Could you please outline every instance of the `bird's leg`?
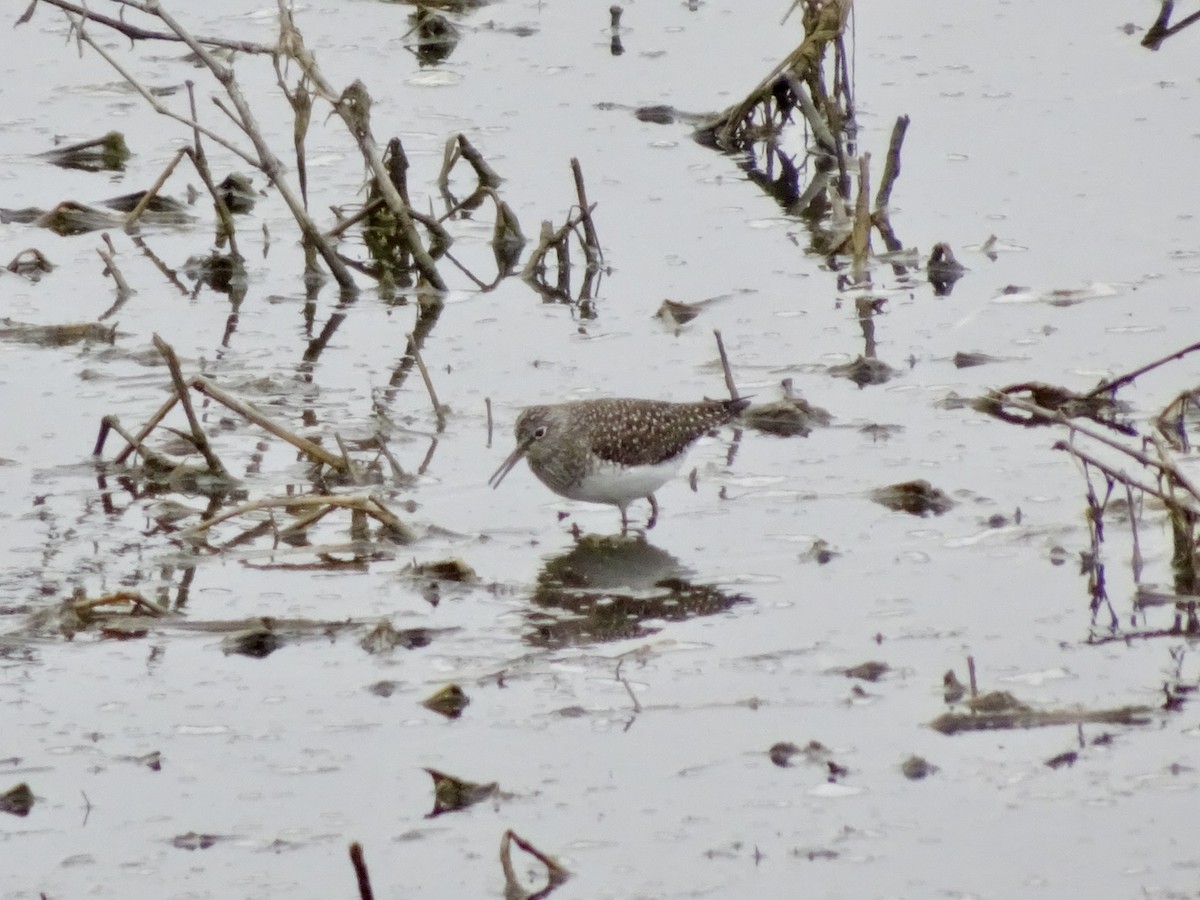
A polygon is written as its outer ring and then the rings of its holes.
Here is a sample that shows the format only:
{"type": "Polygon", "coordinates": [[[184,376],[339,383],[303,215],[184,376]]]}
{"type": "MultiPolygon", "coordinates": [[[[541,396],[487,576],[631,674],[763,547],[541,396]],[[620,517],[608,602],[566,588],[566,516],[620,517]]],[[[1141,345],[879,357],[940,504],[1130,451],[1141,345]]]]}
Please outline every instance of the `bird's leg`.
{"type": "Polygon", "coordinates": [[[628,529],[627,509],[624,505],[619,507],[621,514],[621,533],[623,537],[626,534],[628,529]]]}
{"type": "Polygon", "coordinates": [[[656,524],[658,516],[658,505],[656,499],[652,493],[646,497],[651,506],[651,514],[646,526],[647,531],[648,530],[652,529],[656,524]]]}

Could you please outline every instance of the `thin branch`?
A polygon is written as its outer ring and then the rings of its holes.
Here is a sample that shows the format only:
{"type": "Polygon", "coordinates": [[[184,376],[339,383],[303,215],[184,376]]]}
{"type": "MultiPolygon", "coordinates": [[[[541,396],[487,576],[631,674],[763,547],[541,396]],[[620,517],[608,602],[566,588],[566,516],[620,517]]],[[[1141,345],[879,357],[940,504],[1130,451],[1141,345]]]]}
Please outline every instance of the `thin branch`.
{"type": "Polygon", "coordinates": [[[1154,369],[1169,362],[1179,359],[1190,353],[1200,350],[1200,343],[1199,341],[1143,366],[1117,378],[1103,382],[1084,396],[1090,398],[1113,391],[1154,369]]]}

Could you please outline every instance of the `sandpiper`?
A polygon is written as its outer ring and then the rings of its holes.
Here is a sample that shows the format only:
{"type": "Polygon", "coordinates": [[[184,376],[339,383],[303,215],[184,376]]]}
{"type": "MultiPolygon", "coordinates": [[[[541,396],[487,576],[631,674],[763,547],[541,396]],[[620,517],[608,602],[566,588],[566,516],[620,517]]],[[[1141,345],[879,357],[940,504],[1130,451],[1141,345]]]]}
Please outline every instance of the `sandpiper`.
{"type": "Polygon", "coordinates": [[[521,412],[515,424],[516,447],[488,481],[495,488],[523,456],[536,477],[554,492],[569,499],[616,505],[621,510],[622,530],[628,529],[627,506],[634,500],[645,496],[652,508],[647,530],[657,522],[658,507],[654,492],[678,472],[691,445],[708,431],[728,422],[749,405],[749,399],[717,400],[683,403],[623,398],[585,400],[529,407],[521,412]]]}

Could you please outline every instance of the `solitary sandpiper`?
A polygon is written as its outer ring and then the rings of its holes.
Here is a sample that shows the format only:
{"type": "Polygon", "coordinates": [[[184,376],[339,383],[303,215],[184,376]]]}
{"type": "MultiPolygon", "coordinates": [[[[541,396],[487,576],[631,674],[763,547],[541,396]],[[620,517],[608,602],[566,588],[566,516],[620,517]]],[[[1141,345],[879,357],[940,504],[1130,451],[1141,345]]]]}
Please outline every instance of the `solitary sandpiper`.
{"type": "Polygon", "coordinates": [[[523,456],[536,477],[554,492],[569,499],[611,504],[620,508],[623,532],[628,527],[627,508],[632,501],[645,496],[652,508],[646,529],[654,527],[659,509],[653,493],[678,472],[691,445],[708,431],[728,422],[749,405],[749,399],[718,400],[684,403],[625,398],[595,399],[529,407],[521,412],[515,424],[516,447],[488,481],[495,488],[523,456]]]}

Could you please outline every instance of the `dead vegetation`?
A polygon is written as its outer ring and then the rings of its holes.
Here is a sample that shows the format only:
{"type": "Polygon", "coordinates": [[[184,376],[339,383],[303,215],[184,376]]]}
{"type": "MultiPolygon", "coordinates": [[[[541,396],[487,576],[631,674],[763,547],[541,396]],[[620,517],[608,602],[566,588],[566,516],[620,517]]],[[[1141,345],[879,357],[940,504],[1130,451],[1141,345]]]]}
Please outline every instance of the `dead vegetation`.
{"type": "Polygon", "coordinates": [[[1129,415],[1130,407],[1120,402],[1118,393],[1141,377],[1200,350],[1200,344],[1192,344],[1080,393],[1062,387],[1031,382],[996,390],[979,401],[978,407],[1004,420],[1028,426],[1049,426],[1064,429],[1066,436],[1055,441],[1052,448],[1069,454],[1078,463],[1085,487],[1085,514],[1091,547],[1082,562],[1092,597],[1092,642],[1200,635],[1197,600],[1200,595],[1200,547],[1196,525],[1200,522],[1200,482],[1188,471],[1193,442],[1189,433],[1196,426],[1200,386],[1184,387],[1147,423],[1136,423],[1129,415]],[[1130,567],[1139,609],[1170,605],[1175,610],[1171,623],[1157,627],[1128,627],[1109,602],[1105,573],[1106,519],[1116,514],[1127,520],[1130,528],[1130,567]],[[1144,560],[1140,536],[1143,519],[1154,511],[1162,511],[1170,527],[1173,591],[1167,592],[1143,585],[1144,560]]]}

